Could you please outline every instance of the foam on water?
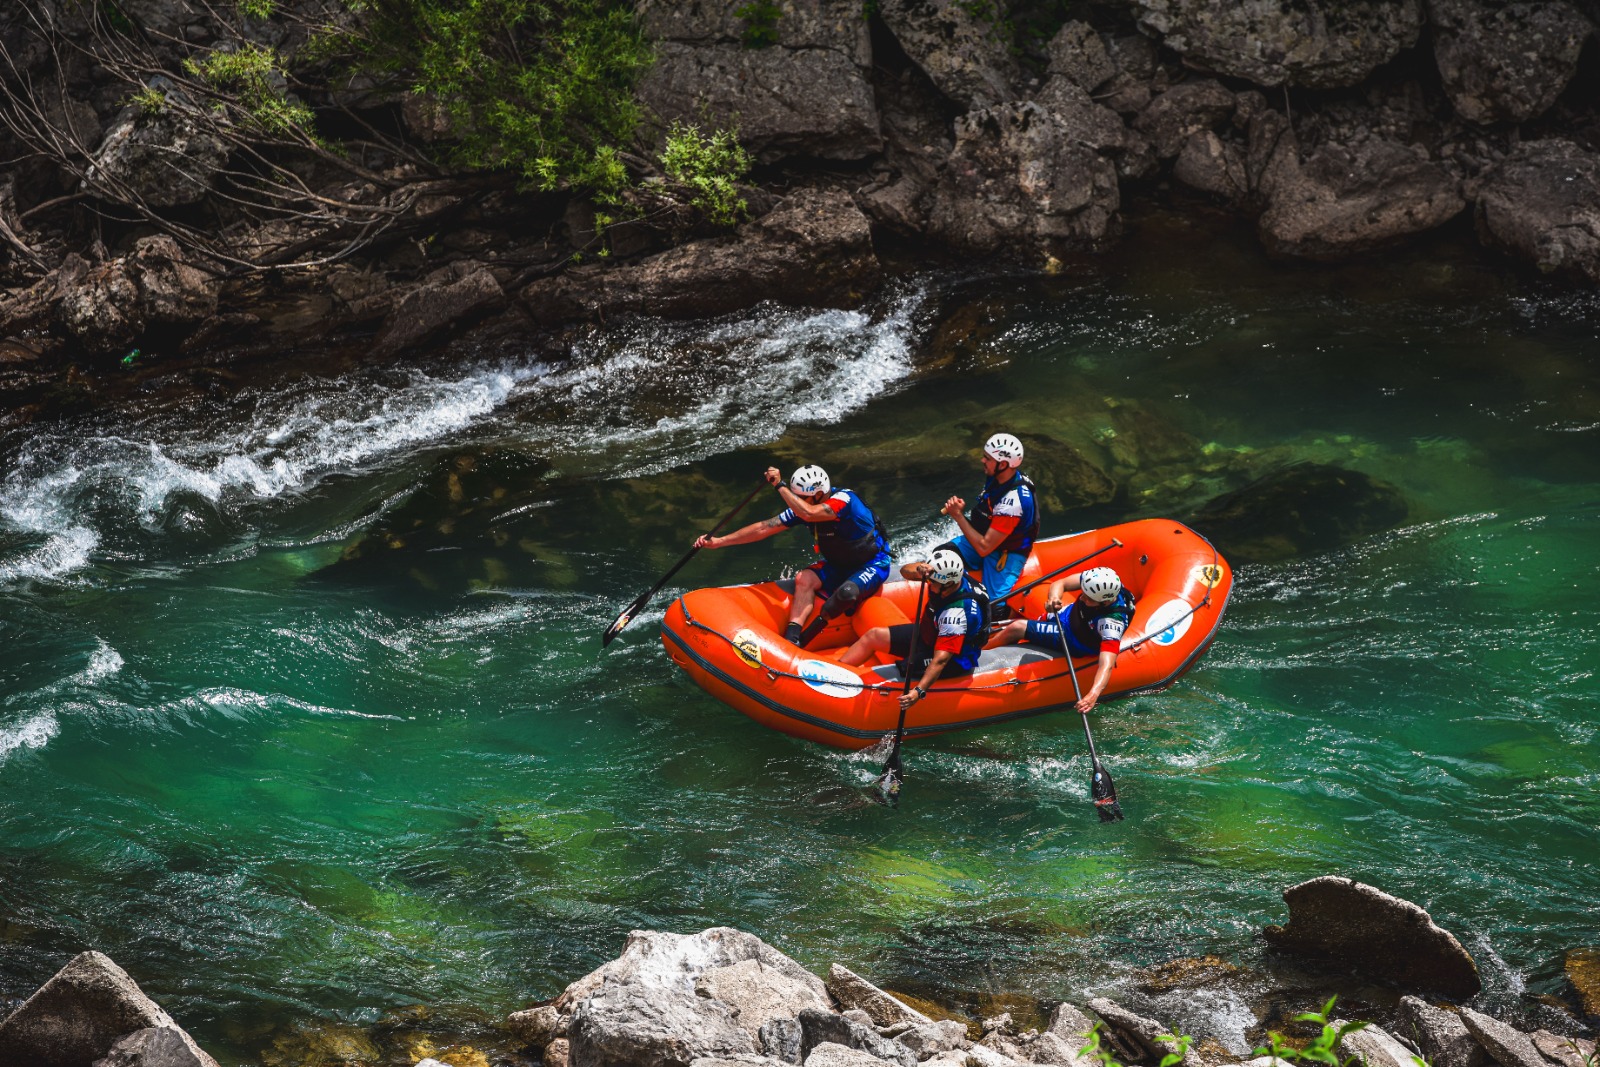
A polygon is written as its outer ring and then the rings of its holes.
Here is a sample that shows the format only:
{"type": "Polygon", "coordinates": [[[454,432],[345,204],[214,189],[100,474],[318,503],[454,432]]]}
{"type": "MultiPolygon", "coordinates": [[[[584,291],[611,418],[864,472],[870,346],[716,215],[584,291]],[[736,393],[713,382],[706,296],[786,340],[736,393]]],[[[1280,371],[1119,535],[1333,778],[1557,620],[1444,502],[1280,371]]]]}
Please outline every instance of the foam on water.
{"type": "Polygon", "coordinates": [[[23,748],[42,748],[59,733],[59,726],[53,714],[46,712],[31,717],[14,726],[0,726],[0,766],[4,766],[8,758],[16,751],[23,748]]]}

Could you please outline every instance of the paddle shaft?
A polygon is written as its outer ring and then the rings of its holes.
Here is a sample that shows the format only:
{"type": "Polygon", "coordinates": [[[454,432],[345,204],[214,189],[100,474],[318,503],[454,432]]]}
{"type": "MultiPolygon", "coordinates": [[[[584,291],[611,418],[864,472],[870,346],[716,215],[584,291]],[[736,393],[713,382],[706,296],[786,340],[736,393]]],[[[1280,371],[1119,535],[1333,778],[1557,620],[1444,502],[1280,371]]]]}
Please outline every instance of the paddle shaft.
{"type": "MultiPolygon", "coordinates": [[[[700,549],[693,546],[654,586],[640,596],[614,620],[603,636],[603,648],[608,645],[659,590],[685,565],[693,558],[700,549]]],[[[708,536],[714,536],[731,520],[750,503],[760,491],[769,485],[764,477],[760,484],[729,512],[708,532],[708,536]]]]}
{"type": "MultiPolygon", "coordinates": [[[[891,796],[898,794],[900,763],[899,753],[904,734],[907,706],[902,700],[892,748],[879,779],[879,783],[887,783],[887,790],[891,796]]],[[[910,640],[908,655],[902,667],[904,678],[902,697],[908,696],[912,686],[912,674],[920,648],[920,636],[927,586],[925,581],[919,590],[917,609],[910,640]]]]}
{"type": "Polygon", "coordinates": [[[992,599],[991,606],[1024,593],[1080,565],[1114,547],[1122,547],[1120,540],[1113,538],[1111,543],[1050,572],[1022,586],[1013,589],[1001,596],[992,599]]]}
{"type": "MultiPolygon", "coordinates": [[[[1109,774],[1100,763],[1093,740],[1087,713],[1080,713],[1092,762],[1091,797],[1098,808],[1102,808],[1102,821],[1108,821],[1101,799],[1097,795],[1096,783],[1103,777],[1113,818],[1120,817],[1120,809],[1116,802],[1115,787],[1109,774]]],[[[1058,610],[1056,618],[1062,650],[1066,661],[1076,697],[1081,703],[1082,693],[1068,641],[1065,620],[1058,610]]]]}

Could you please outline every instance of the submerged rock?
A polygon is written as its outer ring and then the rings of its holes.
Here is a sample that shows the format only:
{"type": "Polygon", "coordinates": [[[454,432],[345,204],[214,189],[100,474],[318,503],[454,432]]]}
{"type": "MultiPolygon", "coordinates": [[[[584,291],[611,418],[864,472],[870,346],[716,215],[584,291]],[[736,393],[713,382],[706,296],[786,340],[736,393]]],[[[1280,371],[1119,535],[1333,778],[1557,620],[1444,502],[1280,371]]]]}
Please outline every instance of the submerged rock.
{"type": "Polygon", "coordinates": [[[1403,988],[1434,991],[1459,1000],[1476,995],[1482,988],[1475,962],[1453,935],[1434,924],[1425,909],[1348,878],[1326,876],[1302,883],[1283,891],[1291,915],[1286,925],[1270,925],[1262,931],[1269,943],[1282,950],[1351,967],[1356,971],[1403,988]]]}
{"type": "Polygon", "coordinates": [[[1403,523],[1409,511],[1400,490],[1362,473],[1328,465],[1305,462],[1276,471],[1207,503],[1187,521],[1210,540],[1233,563],[1276,561],[1328,551],[1403,523]]]}
{"type": "Polygon", "coordinates": [[[0,1064],[36,1067],[82,1067],[111,1054],[114,1047],[123,1036],[154,1028],[167,1031],[177,1034],[142,1038],[136,1045],[165,1044],[178,1034],[177,1045],[201,1067],[216,1067],[216,1062],[198,1048],[155,1002],[143,993],[129,975],[104,954],[90,950],[75,957],[16,1010],[0,1022],[0,1064]]]}
{"type": "Polygon", "coordinates": [[[1600,1020],[1600,948],[1580,948],[1571,950],[1567,953],[1564,966],[1566,975],[1578,994],[1585,1013],[1600,1020]]]}

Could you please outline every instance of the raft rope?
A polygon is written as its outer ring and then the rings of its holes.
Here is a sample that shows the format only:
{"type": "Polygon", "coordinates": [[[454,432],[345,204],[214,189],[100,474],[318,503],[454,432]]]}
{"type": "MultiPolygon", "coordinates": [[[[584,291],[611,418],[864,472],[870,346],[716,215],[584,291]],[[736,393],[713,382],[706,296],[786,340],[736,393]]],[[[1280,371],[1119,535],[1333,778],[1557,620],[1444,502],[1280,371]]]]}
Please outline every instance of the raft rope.
{"type": "MultiPolygon", "coordinates": [[[[936,692],[970,692],[978,690],[1013,689],[1026,684],[1039,683],[1067,676],[1073,668],[1069,662],[1068,670],[1032,679],[1030,683],[1016,677],[1003,682],[941,688],[935,684],[924,691],[928,696],[936,692]]],[[[1160,634],[1168,631],[1210,604],[1212,586],[1207,586],[1207,591],[1200,603],[1191,607],[1189,611],[1163,629],[1146,635],[1118,653],[1133,651],[1160,634]]],[[[829,678],[826,684],[882,692],[893,695],[892,680],[871,683],[856,680],[848,681],[829,678]]],[[[678,604],[687,622],[692,626],[718,637],[739,651],[732,638],[695,619],[680,598],[678,604]]],[[[810,679],[800,674],[763,665],[761,669],[772,679],[784,677],[809,683],[810,679]]],[[[1213,554],[1212,568],[1217,568],[1219,556],[1211,542],[1196,532],[1195,535],[1211,547],[1213,554]]],[[[1088,658],[1091,663],[1098,659],[1097,655],[1088,658]]]]}

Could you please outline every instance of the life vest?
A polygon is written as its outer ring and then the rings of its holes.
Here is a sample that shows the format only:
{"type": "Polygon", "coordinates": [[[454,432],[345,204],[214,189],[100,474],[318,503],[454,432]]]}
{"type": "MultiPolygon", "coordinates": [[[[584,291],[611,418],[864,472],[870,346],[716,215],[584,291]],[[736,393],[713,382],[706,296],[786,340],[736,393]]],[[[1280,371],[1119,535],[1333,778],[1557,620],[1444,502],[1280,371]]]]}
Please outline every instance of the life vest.
{"type": "Polygon", "coordinates": [[[1014,478],[1003,484],[993,478],[987,479],[985,485],[971,511],[970,522],[979,535],[986,533],[992,524],[994,504],[1014,489],[1025,489],[1025,510],[1032,510],[1031,522],[1026,525],[1021,524],[1003,541],[993,551],[1028,552],[1037,538],[1041,527],[1034,483],[1019,471],[1014,478]]]}
{"type": "Polygon", "coordinates": [[[888,553],[890,549],[887,534],[875,513],[857,495],[856,500],[872,520],[872,529],[860,536],[848,539],[843,536],[840,521],[811,523],[816,551],[831,565],[843,571],[853,571],[863,567],[881,553],[888,553]]]}
{"type": "Polygon", "coordinates": [[[938,637],[937,626],[938,615],[951,606],[969,601],[976,605],[976,613],[969,611],[967,615],[968,626],[961,649],[952,659],[963,670],[973,670],[987,638],[987,623],[990,598],[983,584],[964,579],[954,592],[942,597],[933,591],[937,588],[930,582],[926,608],[920,623],[919,642],[923,657],[931,657],[938,637]]]}
{"type": "Polygon", "coordinates": [[[1124,587],[1113,602],[1099,603],[1079,595],[1069,616],[1069,626],[1073,636],[1080,646],[1097,650],[1102,637],[1092,624],[1100,619],[1108,617],[1118,617],[1122,619],[1124,632],[1128,633],[1136,610],[1133,596],[1124,587]]]}

